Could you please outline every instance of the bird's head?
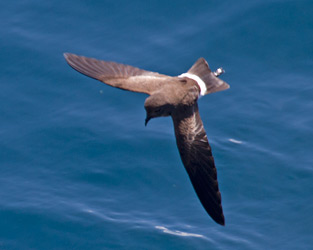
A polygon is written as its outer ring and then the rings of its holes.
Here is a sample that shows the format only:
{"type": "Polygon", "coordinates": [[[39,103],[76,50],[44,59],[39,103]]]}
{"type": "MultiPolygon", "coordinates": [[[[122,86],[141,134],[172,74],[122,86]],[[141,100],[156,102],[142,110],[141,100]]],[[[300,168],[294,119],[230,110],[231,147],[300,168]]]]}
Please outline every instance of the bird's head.
{"type": "Polygon", "coordinates": [[[173,108],[173,106],[167,102],[165,97],[163,95],[159,94],[155,94],[150,96],[145,100],[144,106],[146,110],[146,114],[145,125],[147,125],[150,119],[158,117],[167,116],[171,115],[171,112],[173,108]]]}

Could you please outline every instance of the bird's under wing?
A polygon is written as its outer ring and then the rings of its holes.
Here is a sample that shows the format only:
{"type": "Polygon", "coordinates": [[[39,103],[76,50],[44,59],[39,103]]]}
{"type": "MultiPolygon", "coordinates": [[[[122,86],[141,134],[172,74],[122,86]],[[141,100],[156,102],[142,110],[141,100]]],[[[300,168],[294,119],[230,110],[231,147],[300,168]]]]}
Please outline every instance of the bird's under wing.
{"type": "Polygon", "coordinates": [[[225,223],[221,201],[221,196],[218,185],[217,177],[217,173],[212,153],[203,124],[198,111],[197,103],[195,103],[190,112],[185,112],[186,116],[177,117],[173,117],[177,145],[179,150],[182,161],[189,176],[192,184],[203,206],[209,215],[219,224],[224,225],[225,223]]]}
{"type": "Polygon", "coordinates": [[[64,57],[70,66],[79,72],[85,75],[103,82],[111,86],[122,89],[137,92],[145,93],[150,95],[154,92],[161,88],[171,77],[154,72],[144,70],[128,65],[121,64],[113,62],[99,60],[69,53],[64,53],[64,57]]]}

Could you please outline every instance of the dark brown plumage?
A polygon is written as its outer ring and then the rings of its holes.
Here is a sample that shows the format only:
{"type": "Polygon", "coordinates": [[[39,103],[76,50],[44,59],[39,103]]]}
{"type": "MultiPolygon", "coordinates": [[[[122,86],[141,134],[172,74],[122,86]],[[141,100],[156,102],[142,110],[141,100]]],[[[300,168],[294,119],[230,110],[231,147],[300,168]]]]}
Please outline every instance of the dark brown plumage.
{"type": "Polygon", "coordinates": [[[64,55],[69,65],[81,73],[93,78],[101,81],[111,86],[126,90],[145,93],[149,95],[144,104],[147,114],[146,125],[150,119],[162,116],[171,116],[173,121],[177,145],[183,163],[193,186],[203,206],[209,215],[219,224],[224,225],[225,223],[221,201],[221,196],[218,185],[217,178],[217,173],[211,149],[199,113],[197,101],[199,96],[227,89],[229,85],[217,77],[220,73],[212,72],[205,60],[201,58],[192,66],[188,72],[180,76],[174,77],[144,70],[127,65],[112,62],[108,62],[67,53],[64,55]]]}

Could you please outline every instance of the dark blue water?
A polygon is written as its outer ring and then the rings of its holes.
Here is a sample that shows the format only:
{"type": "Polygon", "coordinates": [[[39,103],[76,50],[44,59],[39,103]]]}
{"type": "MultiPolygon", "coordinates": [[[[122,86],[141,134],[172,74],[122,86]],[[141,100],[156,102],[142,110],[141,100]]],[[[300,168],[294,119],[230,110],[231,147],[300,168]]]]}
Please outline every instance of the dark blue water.
{"type": "Polygon", "coordinates": [[[279,1],[96,1],[13,1],[3,0],[0,4],[0,119],[0,249],[271,249],[312,249],[313,241],[313,9],[313,2],[301,0],[279,1]],[[206,58],[213,70],[223,65],[227,73],[221,77],[232,86],[229,90],[203,97],[199,102],[201,115],[215,156],[226,221],[225,228],[215,224],[202,207],[196,196],[182,164],[176,146],[170,118],[155,119],[144,127],[145,112],[143,106],[146,95],[114,89],[77,73],[68,66],[63,57],[63,52],[70,52],[96,58],[124,63],[170,75],[182,74],[200,57],[206,58]]]}

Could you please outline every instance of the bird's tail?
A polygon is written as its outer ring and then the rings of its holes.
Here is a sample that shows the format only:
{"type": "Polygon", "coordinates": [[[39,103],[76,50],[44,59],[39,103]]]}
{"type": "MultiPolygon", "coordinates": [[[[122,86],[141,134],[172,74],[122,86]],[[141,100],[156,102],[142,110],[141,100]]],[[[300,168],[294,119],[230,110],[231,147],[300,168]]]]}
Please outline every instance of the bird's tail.
{"type": "Polygon", "coordinates": [[[194,64],[188,71],[187,73],[190,74],[194,75],[200,78],[204,83],[206,88],[203,92],[203,95],[220,91],[225,90],[229,88],[228,84],[222,80],[217,77],[224,72],[223,69],[219,68],[216,72],[212,72],[208,64],[204,58],[199,58],[194,64]]]}

